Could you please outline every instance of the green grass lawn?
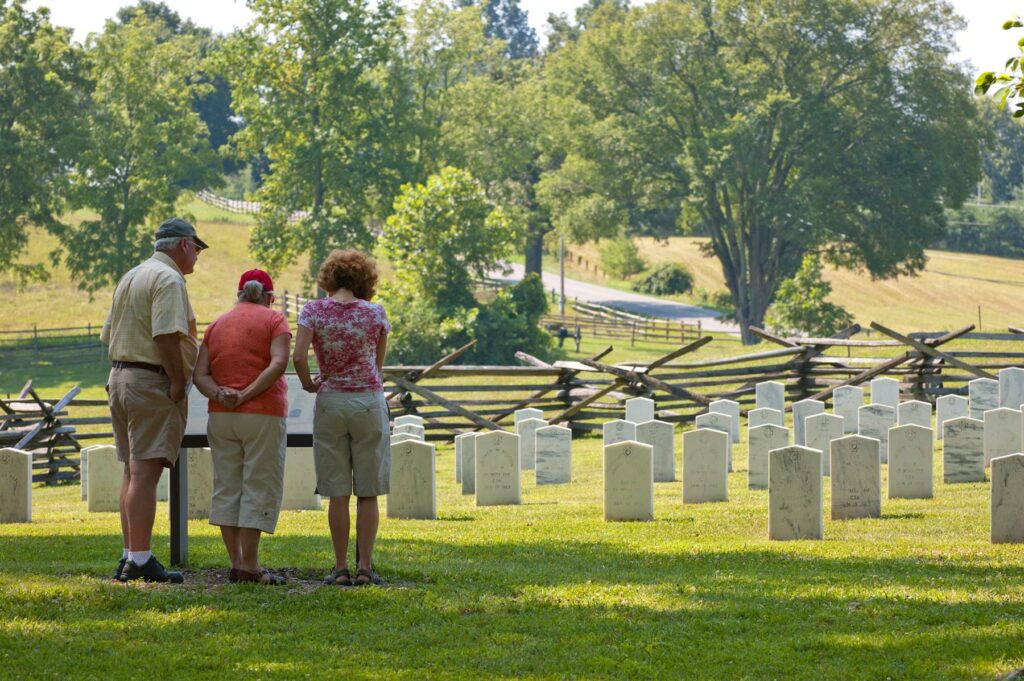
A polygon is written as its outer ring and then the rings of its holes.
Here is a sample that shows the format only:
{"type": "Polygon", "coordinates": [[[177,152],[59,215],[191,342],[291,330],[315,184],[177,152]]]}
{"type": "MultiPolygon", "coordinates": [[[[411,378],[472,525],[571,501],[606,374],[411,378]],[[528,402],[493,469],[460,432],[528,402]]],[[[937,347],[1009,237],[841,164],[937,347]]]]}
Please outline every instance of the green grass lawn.
{"type": "MultiPolygon", "coordinates": [[[[13,678],[229,677],[403,679],[429,678],[988,679],[1024,663],[1024,556],[1019,546],[988,543],[988,484],[943,485],[937,475],[933,500],[883,500],[882,519],[835,522],[826,519],[824,541],[768,542],[766,493],[745,490],[746,447],[738,444],[728,503],[682,505],[679,482],[656,484],[654,523],[603,522],[600,440],[574,440],[574,483],[537,488],[532,471],[524,473],[522,506],[478,508],[454,484],[452,447],[441,446],[438,457],[438,521],[382,520],[375,563],[392,586],[347,590],[317,585],[332,560],[324,511],[283,512],[277,534],[264,542],[263,563],[293,575],[290,586],[277,589],[227,584],[224,555],[216,530],[201,520],[190,523],[191,561],[185,586],[119,585],[108,580],[121,547],[116,514],[88,514],[77,487],[35,488],[33,525],[0,525],[0,677],[13,678]]],[[[160,503],[154,549],[162,559],[168,556],[166,505],[160,503]]]]}

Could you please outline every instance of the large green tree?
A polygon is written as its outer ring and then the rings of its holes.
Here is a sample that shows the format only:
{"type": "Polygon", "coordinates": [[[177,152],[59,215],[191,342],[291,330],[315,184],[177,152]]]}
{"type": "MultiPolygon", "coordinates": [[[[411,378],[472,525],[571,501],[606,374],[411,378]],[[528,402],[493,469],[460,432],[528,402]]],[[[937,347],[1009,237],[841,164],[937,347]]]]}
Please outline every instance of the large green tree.
{"type": "Polygon", "coordinates": [[[399,37],[398,58],[391,61],[386,76],[386,94],[390,114],[395,124],[387,141],[396,163],[403,168],[401,174],[405,183],[422,183],[452,160],[444,135],[451,130],[449,122],[453,107],[462,99],[458,87],[477,77],[492,77],[502,67],[504,43],[485,36],[486,23],[479,6],[453,7],[441,0],[424,0],[406,15],[405,29],[399,37]]]}
{"type": "Polygon", "coordinates": [[[270,170],[258,194],[263,206],[250,245],[256,260],[276,272],[303,255],[309,255],[311,278],[322,259],[331,249],[342,246],[369,248],[373,243],[373,219],[385,213],[403,180],[389,152],[395,122],[385,87],[387,67],[392,57],[400,25],[395,5],[387,0],[371,3],[364,0],[250,0],[248,6],[256,13],[253,22],[226,50],[236,109],[246,125],[237,136],[243,152],[267,154],[270,170]]]}
{"type": "MultiPolygon", "coordinates": [[[[239,129],[239,122],[231,106],[232,100],[231,88],[224,75],[218,71],[222,60],[216,59],[216,53],[224,44],[225,38],[206,27],[199,26],[189,19],[184,19],[163,1],[140,0],[136,5],[122,7],[117,13],[117,19],[121,24],[129,23],[140,13],[164,26],[166,30],[166,36],[188,35],[194,37],[200,58],[200,66],[193,78],[196,82],[209,85],[196,92],[192,106],[207,126],[210,146],[215,150],[221,149],[239,129]]],[[[232,173],[240,167],[239,161],[230,154],[223,154],[221,160],[225,172],[232,173]]]]}
{"type": "Polygon", "coordinates": [[[64,262],[81,289],[92,292],[111,284],[152,250],[154,225],[172,214],[184,190],[201,188],[217,177],[206,127],[190,105],[201,86],[192,83],[198,65],[194,40],[188,36],[168,36],[164,24],[140,14],[124,25],[108,20],[104,33],[90,37],[88,55],[94,88],[88,111],[89,138],[74,167],[72,196],[76,206],[88,208],[99,216],[57,229],[60,245],[53,258],[64,262]]]}
{"type": "Polygon", "coordinates": [[[443,129],[449,159],[455,164],[468,170],[483,183],[490,198],[505,208],[510,217],[520,226],[526,272],[540,273],[544,236],[552,229],[548,213],[537,197],[537,187],[544,173],[556,167],[561,157],[550,140],[548,101],[541,80],[527,68],[523,78],[500,81],[487,76],[476,77],[463,83],[456,91],[450,113],[443,129]]]}
{"type": "Polygon", "coordinates": [[[805,253],[815,250],[837,265],[865,269],[875,278],[917,272],[925,263],[924,248],[944,232],[944,204],[960,204],[979,176],[978,133],[965,75],[949,61],[953,30],[961,24],[947,3],[937,0],[663,0],[629,12],[624,20],[593,28],[550,58],[548,74],[556,93],[575,103],[567,108],[582,123],[566,139],[575,194],[582,200],[594,195],[628,208],[632,230],[643,230],[677,211],[680,228],[709,235],[708,250],[720,260],[746,343],[756,340],[747,327],[760,325],[780,283],[797,270],[805,253]]]}
{"type": "Polygon", "coordinates": [[[19,258],[28,243],[30,225],[51,229],[58,227],[67,188],[66,167],[80,150],[84,128],[81,112],[86,95],[81,50],[72,44],[69,30],[52,26],[46,8],[28,12],[21,0],[10,2],[0,0],[0,244],[0,271],[11,271],[22,280],[45,278],[47,270],[40,264],[19,263],[19,258]]]}
{"type": "Polygon", "coordinates": [[[984,173],[990,185],[991,197],[994,202],[1005,202],[1013,199],[1015,190],[1024,184],[1024,125],[1019,118],[1015,118],[1007,111],[999,107],[997,103],[986,97],[980,97],[977,102],[981,119],[985,125],[984,130],[986,134],[982,155],[984,173]]]}

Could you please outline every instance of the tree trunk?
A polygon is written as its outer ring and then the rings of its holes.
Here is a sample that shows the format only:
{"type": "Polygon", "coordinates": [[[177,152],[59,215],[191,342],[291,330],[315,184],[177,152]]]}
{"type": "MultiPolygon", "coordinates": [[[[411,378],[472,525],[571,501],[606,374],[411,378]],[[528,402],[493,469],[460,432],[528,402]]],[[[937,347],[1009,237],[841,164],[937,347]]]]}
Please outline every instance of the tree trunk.
{"type": "Polygon", "coordinates": [[[528,228],[525,246],[525,273],[535,273],[541,276],[542,270],[543,240],[543,232],[533,225],[528,228]]]}

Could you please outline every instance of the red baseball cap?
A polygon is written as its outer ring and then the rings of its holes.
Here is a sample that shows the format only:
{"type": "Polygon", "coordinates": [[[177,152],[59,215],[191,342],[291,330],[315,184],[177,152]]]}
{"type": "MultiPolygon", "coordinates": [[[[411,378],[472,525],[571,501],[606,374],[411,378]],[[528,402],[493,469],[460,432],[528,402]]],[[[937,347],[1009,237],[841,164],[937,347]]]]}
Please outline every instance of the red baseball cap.
{"type": "Polygon", "coordinates": [[[268,273],[260,269],[252,269],[242,274],[238,284],[238,291],[241,291],[246,283],[250,281],[259,281],[263,286],[264,292],[273,292],[274,288],[273,281],[268,273]]]}

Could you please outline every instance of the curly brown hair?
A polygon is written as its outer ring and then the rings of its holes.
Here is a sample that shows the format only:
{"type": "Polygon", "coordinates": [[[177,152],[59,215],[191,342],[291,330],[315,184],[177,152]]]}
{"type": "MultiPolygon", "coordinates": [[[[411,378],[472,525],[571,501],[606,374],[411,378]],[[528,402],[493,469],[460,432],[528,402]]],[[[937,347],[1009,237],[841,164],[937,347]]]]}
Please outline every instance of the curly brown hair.
{"type": "Polygon", "coordinates": [[[375,259],[362,252],[354,249],[335,249],[329,254],[320,267],[317,279],[318,285],[330,294],[342,288],[350,290],[357,298],[369,301],[375,295],[378,276],[375,259]]]}

